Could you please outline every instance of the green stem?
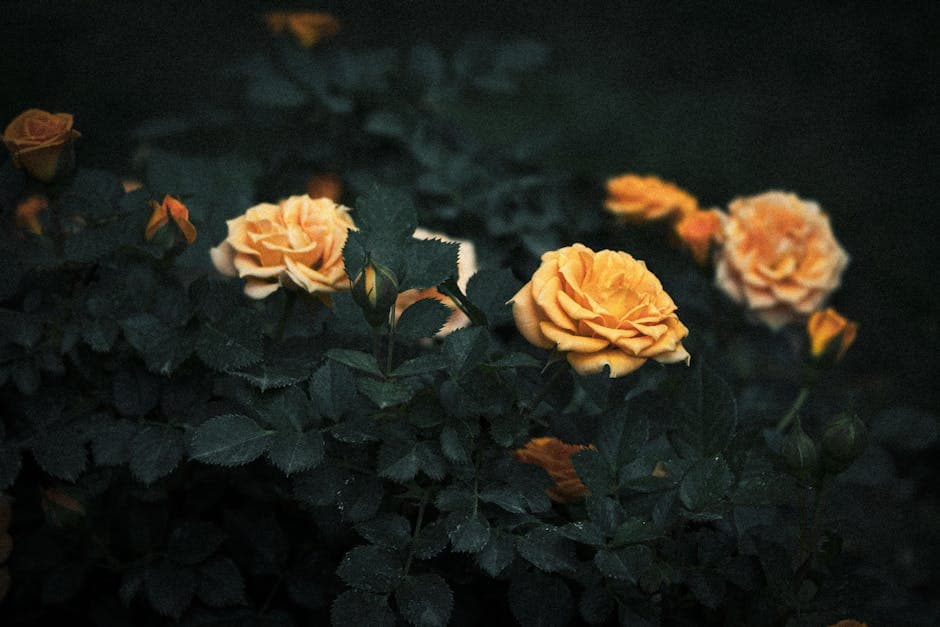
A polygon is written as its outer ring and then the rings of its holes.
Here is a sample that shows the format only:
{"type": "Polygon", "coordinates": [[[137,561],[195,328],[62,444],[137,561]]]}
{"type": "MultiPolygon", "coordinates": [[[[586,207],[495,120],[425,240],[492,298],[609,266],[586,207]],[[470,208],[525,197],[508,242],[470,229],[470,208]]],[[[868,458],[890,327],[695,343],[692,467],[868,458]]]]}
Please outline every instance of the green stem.
{"type": "Polygon", "coordinates": [[[810,391],[808,387],[803,387],[798,396],[788,411],[778,423],[775,429],[779,432],[783,432],[791,423],[801,410],[808,398],[810,391]]]}
{"type": "MultiPolygon", "coordinates": [[[[421,530],[423,523],[426,506],[427,506],[431,490],[425,490],[422,495],[412,536],[412,541],[416,540],[421,530]]],[[[413,562],[413,547],[409,552],[404,568],[404,577],[408,575],[410,571],[410,567],[413,562]]]]}
{"type": "Polygon", "coordinates": [[[445,282],[438,286],[438,290],[443,294],[451,299],[454,303],[470,320],[473,326],[487,326],[487,320],[485,314],[478,308],[470,302],[460,289],[455,278],[449,278],[445,282]]]}
{"type": "Polygon", "coordinates": [[[387,376],[391,373],[393,364],[393,358],[395,341],[396,321],[396,308],[393,306],[390,310],[388,324],[389,328],[388,343],[388,348],[386,358],[385,376],[387,376]]]}
{"type": "Polygon", "coordinates": [[[286,295],[286,301],[276,328],[274,338],[279,344],[283,337],[289,319],[294,309],[297,297],[296,293],[288,291],[286,295]]]}

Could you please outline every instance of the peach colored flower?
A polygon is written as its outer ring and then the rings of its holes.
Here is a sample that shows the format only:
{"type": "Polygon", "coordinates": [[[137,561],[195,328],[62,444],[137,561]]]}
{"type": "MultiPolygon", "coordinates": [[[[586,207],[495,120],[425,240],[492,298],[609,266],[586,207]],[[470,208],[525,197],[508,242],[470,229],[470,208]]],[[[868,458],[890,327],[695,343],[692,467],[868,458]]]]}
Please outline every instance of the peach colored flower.
{"type": "Polygon", "coordinates": [[[340,200],[343,189],[342,181],[340,177],[332,172],[312,175],[306,182],[306,193],[312,198],[319,198],[324,197],[336,202],[340,200]]]}
{"type": "Polygon", "coordinates": [[[281,11],[269,12],[264,15],[264,19],[270,32],[276,34],[286,31],[293,35],[301,47],[310,48],[322,40],[336,34],[340,28],[340,23],[332,14],[322,12],[299,10],[297,11],[281,11]]]}
{"type": "Polygon", "coordinates": [[[717,243],[723,241],[723,227],[726,216],[720,211],[713,209],[693,211],[685,214],[674,226],[675,232],[684,245],[689,249],[696,261],[700,264],[705,264],[708,260],[709,252],[713,243],[717,243]]]}
{"type": "Polygon", "coordinates": [[[834,309],[830,307],[822,311],[814,312],[807,321],[807,332],[809,336],[811,353],[814,358],[821,358],[838,340],[838,349],[835,357],[838,362],[855,340],[858,329],[857,323],[848,320],[842,316],[834,309]]]}
{"type": "Polygon", "coordinates": [[[664,290],[659,280],[643,263],[624,252],[605,250],[596,253],[582,244],[544,253],[540,266],[531,279],[511,300],[515,322],[521,334],[533,345],[566,353],[567,360],[580,375],[589,375],[603,371],[604,366],[610,366],[610,377],[619,377],[634,371],[650,359],[664,363],[689,362],[690,356],[680,342],[689,332],[676,315],[677,306],[664,290]]]}
{"type": "Polygon", "coordinates": [[[838,287],[849,257],[833,236],[828,217],[815,202],[802,200],[794,194],[777,191],[771,191],[756,196],[736,199],[729,204],[730,215],[725,225],[724,244],[716,254],[716,284],[734,300],[744,304],[772,329],[777,329],[819,308],[830,293],[838,287]]]}
{"type": "Polygon", "coordinates": [[[605,204],[606,209],[621,217],[635,221],[653,220],[677,215],[682,216],[698,209],[698,202],[692,195],[675,185],[653,176],[641,176],[634,174],[627,174],[607,180],[606,186],[608,195],[605,204]]]}
{"type": "MultiPolygon", "coordinates": [[[[414,289],[407,290],[399,294],[396,304],[396,319],[400,317],[405,309],[419,300],[430,298],[435,298],[453,311],[441,330],[437,333],[437,337],[442,337],[470,323],[469,318],[458,308],[451,298],[441,293],[434,287],[420,290],[414,289]]],[[[475,248],[471,241],[451,238],[447,235],[418,228],[412,236],[418,239],[436,239],[459,244],[458,255],[458,269],[457,283],[462,292],[466,292],[468,281],[477,271],[477,266],[475,248]]]]}
{"type": "Polygon", "coordinates": [[[197,233],[195,227],[189,220],[188,208],[177,199],[167,193],[161,203],[152,200],[148,202],[153,212],[145,230],[145,239],[149,241],[154,237],[156,233],[172,219],[184,236],[188,244],[192,244],[197,239],[197,233]]]}
{"type": "Polygon", "coordinates": [[[27,229],[37,235],[42,235],[43,229],[39,217],[40,213],[48,208],[49,204],[48,200],[44,195],[38,194],[34,194],[21,201],[16,207],[14,220],[17,227],[27,229]]]}
{"type": "Polygon", "coordinates": [[[229,235],[218,247],[211,249],[210,254],[216,268],[225,275],[246,278],[245,294],[256,299],[264,298],[283,286],[297,287],[311,293],[330,293],[349,288],[350,283],[345,271],[342,253],[349,229],[356,229],[348,208],[325,198],[313,199],[306,195],[289,197],[278,204],[264,203],[249,208],[243,216],[227,221],[229,235]]]}
{"type": "Polygon", "coordinates": [[[25,169],[32,177],[45,182],[51,182],[61,170],[71,169],[74,161],[73,141],[82,135],[73,128],[73,115],[66,113],[51,113],[37,109],[30,109],[17,116],[6,128],[3,135],[3,141],[10,153],[15,167],[25,169]]]}
{"type": "Polygon", "coordinates": [[[843,619],[834,624],[833,624],[828,627],[868,627],[867,623],[858,621],[853,619],[843,619]]]}
{"type": "Polygon", "coordinates": [[[541,437],[532,439],[523,447],[514,451],[515,458],[521,462],[536,465],[544,469],[555,482],[555,486],[547,490],[548,496],[553,500],[560,503],[568,503],[582,498],[589,493],[588,488],[582,483],[575,470],[571,457],[579,451],[595,447],[591,446],[567,444],[554,437],[541,437]]]}

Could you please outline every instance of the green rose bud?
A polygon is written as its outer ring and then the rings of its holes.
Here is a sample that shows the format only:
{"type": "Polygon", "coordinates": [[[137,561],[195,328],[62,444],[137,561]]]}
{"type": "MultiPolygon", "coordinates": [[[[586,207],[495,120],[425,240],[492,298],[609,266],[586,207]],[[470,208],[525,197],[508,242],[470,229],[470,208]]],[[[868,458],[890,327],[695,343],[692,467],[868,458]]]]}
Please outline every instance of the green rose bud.
{"type": "Polygon", "coordinates": [[[362,271],[356,278],[352,287],[352,295],[354,300],[362,309],[368,322],[376,328],[388,322],[390,309],[394,306],[398,296],[398,281],[396,275],[388,268],[369,259],[365,265],[362,271]]]}
{"type": "Polygon", "coordinates": [[[835,417],[827,426],[823,434],[822,441],[823,454],[828,467],[833,470],[838,471],[844,470],[849,465],[861,454],[865,447],[867,438],[867,429],[864,422],[857,415],[848,413],[842,413],[835,417]]]}
{"type": "Polygon", "coordinates": [[[816,468],[818,463],[818,455],[816,445],[805,432],[798,420],[784,440],[781,447],[781,454],[789,469],[798,477],[804,479],[810,475],[816,468]]]}

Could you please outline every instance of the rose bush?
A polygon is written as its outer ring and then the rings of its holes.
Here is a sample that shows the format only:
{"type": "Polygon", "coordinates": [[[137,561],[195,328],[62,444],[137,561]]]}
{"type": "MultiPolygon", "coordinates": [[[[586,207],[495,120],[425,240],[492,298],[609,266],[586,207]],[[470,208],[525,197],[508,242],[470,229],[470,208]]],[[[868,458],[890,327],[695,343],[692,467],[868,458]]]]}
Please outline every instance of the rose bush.
{"type": "Polygon", "coordinates": [[[73,115],[66,113],[51,113],[37,109],[29,109],[12,120],[3,132],[3,141],[12,156],[14,166],[25,169],[31,176],[44,182],[51,182],[59,171],[70,169],[73,161],[73,142],[82,135],[73,128],[73,115]]]}
{"type": "Polygon", "coordinates": [[[246,279],[245,294],[256,299],[264,298],[283,286],[297,287],[311,293],[326,294],[349,288],[349,281],[343,263],[342,251],[349,229],[356,229],[347,207],[335,203],[327,198],[313,199],[306,195],[289,197],[278,204],[264,203],[249,208],[244,215],[228,221],[228,237],[210,252],[213,263],[221,273],[246,279]]]}
{"type": "Polygon", "coordinates": [[[644,264],[626,253],[604,250],[596,253],[581,243],[543,254],[541,265],[532,278],[512,298],[514,320],[521,334],[533,345],[565,353],[569,363],[582,375],[595,374],[610,366],[610,377],[620,377],[634,371],[650,359],[664,363],[689,362],[690,356],[680,342],[689,332],[676,315],[677,306],[664,290],[659,280],[644,264]]]}
{"type": "Polygon", "coordinates": [[[791,193],[773,191],[755,196],[735,199],[729,206],[730,213],[724,231],[724,243],[716,255],[716,284],[732,299],[745,305],[764,323],[773,329],[777,329],[818,309],[833,290],[838,287],[849,257],[833,235],[828,217],[815,202],[803,200],[791,193]]]}

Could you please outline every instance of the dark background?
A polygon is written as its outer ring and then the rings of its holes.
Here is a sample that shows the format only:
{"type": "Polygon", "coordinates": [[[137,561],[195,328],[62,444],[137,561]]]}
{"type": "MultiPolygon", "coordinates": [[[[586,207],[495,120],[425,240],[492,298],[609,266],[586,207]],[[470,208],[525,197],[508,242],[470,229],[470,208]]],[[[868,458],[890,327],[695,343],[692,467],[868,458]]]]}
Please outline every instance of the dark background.
{"type": "Polygon", "coordinates": [[[452,47],[473,31],[529,36],[549,44],[554,51],[551,71],[532,78],[517,97],[473,102],[453,114],[492,139],[534,132],[556,137],[549,165],[597,179],[628,171],[655,173],[690,190],[706,205],[724,205],[735,196],[782,188],[816,200],[831,214],[835,233],[853,258],[834,306],[861,324],[859,339],[844,363],[845,371],[881,399],[936,411],[940,405],[935,379],[940,365],[940,310],[937,293],[939,204],[935,196],[940,157],[937,3],[883,4],[861,10],[855,3],[743,3],[735,0],[703,3],[624,2],[496,2],[451,3],[431,1],[309,4],[241,3],[220,0],[143,2],[5,0],[0,15],[0,120],[7,121],[29,106],[74,113],[83,138],[79,154],[82,164],[129,173],[134,144],[129,132],[143,119],[188,109],[221,85],[219,69],[262,44],[267,36],[257,15],[273,8],[312,8],[331,11],[342,21],[341,44],[353,47],[406,46],[421,41],[452,47]]]}

